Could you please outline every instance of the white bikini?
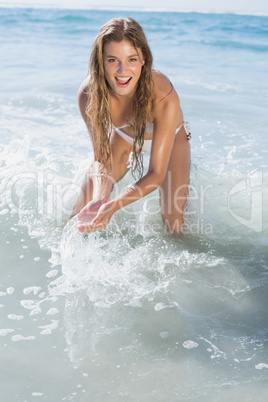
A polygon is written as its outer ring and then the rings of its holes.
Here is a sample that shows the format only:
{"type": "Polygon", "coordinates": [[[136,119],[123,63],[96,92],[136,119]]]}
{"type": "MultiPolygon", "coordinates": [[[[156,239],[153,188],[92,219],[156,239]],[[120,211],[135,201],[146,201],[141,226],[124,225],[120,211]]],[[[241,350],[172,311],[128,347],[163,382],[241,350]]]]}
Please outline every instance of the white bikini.
{"type": "MultiPolygon", "coordinates": [[[[118,134],[132,145],[134,144],[134,138],[130,136],[121,130],[121,129],[126,127],[130,127],[132,125],[125,125],[119,128],[118,128],[114,126],[114,128],[118,134]]],[[[188,122],[184,122],[176,129],[175,134],[176,134],[180,131],[181,127],[184,127],[187,136],[188,142],[191,138],[190,127],[188,122]]],[[[149,140],[144,140],[142,151],[145,154],[150,154],[151,150],[152,143],[152,139],[147,139],[149,140]]],[[[145,133],[153,133],[154,123],[152,123],[148,122],[147,125],[145,133]]],[[[128,166],[126,167],[131,167],[133,162],[133,152],[130,152],[128,161],[127,162],[128,166]]]]}
{"type": "MultiPolygon", "coordinates": [[[[119,128],[118,128],[114,126],[114,128],[119,135],[131,144],[133,145],[134,143],[134,138],[130,136],[121,130],[121,129],[126,127],[130,127],[130,125],[126,125],[119,128]]],[[[187,135],[187,139],[190,140],[191,138],[190,127],[188,122],[184,122],[176,129],[175,134],[177,134],[181,128],[183,126],[185,130],[187,135]]],[[[143,153],[150,154],[152,143],[152,139],[151,139],[146,140],[145,138],[142,150],[143,153]]],[[[149,123],[148,121],[145,133],[153,133],[154,123],[149,123]]]]}

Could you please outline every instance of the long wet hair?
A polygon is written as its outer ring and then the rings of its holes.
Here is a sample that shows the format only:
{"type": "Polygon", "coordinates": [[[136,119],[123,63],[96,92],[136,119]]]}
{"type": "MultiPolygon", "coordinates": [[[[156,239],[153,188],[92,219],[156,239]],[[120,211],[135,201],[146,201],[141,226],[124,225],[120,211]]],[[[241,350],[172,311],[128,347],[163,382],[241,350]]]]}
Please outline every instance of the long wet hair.
{"type": "Polygon", "coordinates": [[[137,85],[133,108],[134,113],[133,120],[134,142],[132,151],[133,155],[132,174],[136,169],[140,178],[143,173],[143,167],[141,151],[144,143],[144,136],[147,122],[154,105],[154,88],[152,72],[153,72],[153,57],[144,32],[141,26],[134,19],[121,17],[112,19],[102,26],[94,42],[89,64],[89,71],[90,77],[88,89],[88,100],[86,108],[86,114],[88,118],[94,148],[95,158],[104,166],[109,162],[111,154],[110,143],[110,137],[113,129],[110,110],[109,91],[109,85],[105,77],[103,55],[104,45],[110,42],[120,42],[127,39],[135,49],[140,49],[146,62],[142,66],[141,74],[137,85]]]}

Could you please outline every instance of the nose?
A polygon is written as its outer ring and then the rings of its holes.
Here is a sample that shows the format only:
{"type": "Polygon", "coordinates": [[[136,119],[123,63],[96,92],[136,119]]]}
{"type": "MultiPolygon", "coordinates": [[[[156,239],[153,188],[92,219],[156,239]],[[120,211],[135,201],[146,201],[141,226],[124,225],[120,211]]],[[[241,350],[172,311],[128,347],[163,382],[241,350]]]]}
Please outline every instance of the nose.
{"type": "Polygon", "coordinates": [[[127,67],[125,62],[121,61],[120,61],[118,65],[118,70],[117,68],[118,73],[122,73],[127,70],[127,67]]]}

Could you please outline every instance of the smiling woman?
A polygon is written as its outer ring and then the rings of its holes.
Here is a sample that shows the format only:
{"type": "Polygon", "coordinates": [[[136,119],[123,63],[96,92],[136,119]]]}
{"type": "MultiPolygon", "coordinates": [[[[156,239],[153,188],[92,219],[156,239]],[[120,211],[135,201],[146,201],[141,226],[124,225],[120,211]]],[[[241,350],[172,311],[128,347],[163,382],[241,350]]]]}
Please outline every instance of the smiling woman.
{"type": "Polygon", "coordinates": [[[101,29],[94,42],[89,65],[89,76],[82,84],[78,92],[79,107],[92,141],[94,152],[94,160],[83,182],[82,189],[74,208],[72,217],[78,214],[78,229],[82,232],[92,232],[106,227],[115,212],[159,188],[162,219],[168,230],[178,232],[182,230],[183,220],[183,212],[187,197],[190,163],[189,127],[184,121],[179,98],[169,79],[160,72],[153,69],[153,58],[145,35],[140,25],[132,18],[115,18],[105,24],[101,29]],[[130,168],[139,173],[139,180],[114,199],[110,200],[110,195],[114,184],[121,180],[130,168]],[[151,155],[148,172],[143,176],[142,154],[147,152],[151,155]]]}
{"type": "Polygon", "coordinates": [[[135,89],[141,74],[141,70],[145,62],[144,57],[140,49],[133,53],[133,48],[127,40],[124,40],[118,43],[114,42],[107,43],[104,47],[104,65],[105,77],[107,81],[114,93],[123,96],[128,96],[132,93],[134,97],[135,89]],[[120,88],[128,88],[128,91],[120,91],[120,88]]]}

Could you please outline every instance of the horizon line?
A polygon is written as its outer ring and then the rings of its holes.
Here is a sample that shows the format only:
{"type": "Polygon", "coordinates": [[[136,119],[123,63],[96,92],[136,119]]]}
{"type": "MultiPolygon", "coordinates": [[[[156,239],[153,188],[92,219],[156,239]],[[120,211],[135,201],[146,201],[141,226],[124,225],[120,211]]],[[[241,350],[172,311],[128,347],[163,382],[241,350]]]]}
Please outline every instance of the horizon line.
{"type": "Polygon", "coordinates": [[[235,15],[258,16],[268,16],[268,11],[267,13],[259,12],[241,11],[221,10],[216,10],[208,9],[202,10],[198,9],[174,8],[152,8],[144,7],[105,6],[92,5],[88,6],[84,5],[79,6],[59,4],[39,4],[25,3],[21,4],[13,3],[0,3],[0,8],[21,8],[44,9],[48,9],[71,10],[85,10],[108,11],[125,11],[148,12],[165,12],[190,13],[213,14],[231,14],[235,15]]]}

